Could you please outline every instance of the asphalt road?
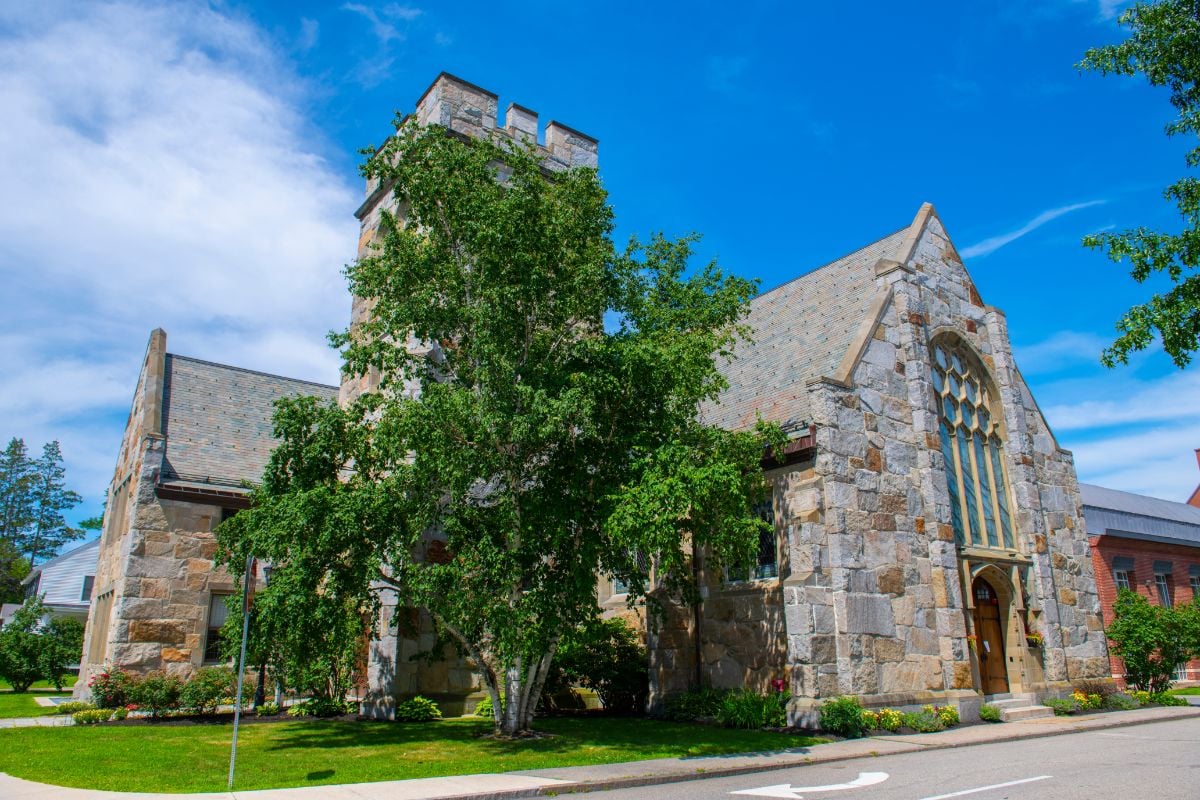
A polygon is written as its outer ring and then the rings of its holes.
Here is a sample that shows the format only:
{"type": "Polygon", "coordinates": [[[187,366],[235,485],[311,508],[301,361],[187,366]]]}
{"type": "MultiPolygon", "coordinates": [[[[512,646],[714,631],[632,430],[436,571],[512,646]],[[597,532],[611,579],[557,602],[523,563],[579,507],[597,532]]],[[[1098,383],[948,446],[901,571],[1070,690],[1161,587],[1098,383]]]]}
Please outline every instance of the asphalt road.
{"type": "Polygon", "coordinates": [[[821,800],[948,800],[961,797],[982,800],[1174,800],[1200,800],[1200,719],[1185,719],[1098,731],[817,765],[723,778],[716,778],[588,794],[598,800],[714,800],[752,800],[756,797],[807,798],[821,800]]]}

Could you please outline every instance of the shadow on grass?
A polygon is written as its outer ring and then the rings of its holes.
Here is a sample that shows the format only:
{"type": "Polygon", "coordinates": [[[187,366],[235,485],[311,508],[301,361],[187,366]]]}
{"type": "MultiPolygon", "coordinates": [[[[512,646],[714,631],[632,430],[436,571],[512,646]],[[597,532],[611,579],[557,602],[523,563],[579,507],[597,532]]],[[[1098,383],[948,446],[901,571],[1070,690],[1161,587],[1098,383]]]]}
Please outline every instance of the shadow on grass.
{"type": "Polygon", "coordinates": [[[611,750],[629,753],[634,759],[642,752],[645,758],[676,757],[690,758],[744,755],[768,756],[783,753],[801,753],[820,741],[808,737],[762,731],[745,731],[643,719],[596,717],[582,718],[548,718],[536,720],[535,730],[545,735],[534,738],[510,740],[488,738],[493,726],[486,720],[458,719],[422,724],[375,722],[312,721],[273,731],[272,742],[263,744],[270,750],[355,748],[361,747],[446,746],[458,743],[481,755],[499,757],[528,754],[561,754],[592,750],[611,750]]]}

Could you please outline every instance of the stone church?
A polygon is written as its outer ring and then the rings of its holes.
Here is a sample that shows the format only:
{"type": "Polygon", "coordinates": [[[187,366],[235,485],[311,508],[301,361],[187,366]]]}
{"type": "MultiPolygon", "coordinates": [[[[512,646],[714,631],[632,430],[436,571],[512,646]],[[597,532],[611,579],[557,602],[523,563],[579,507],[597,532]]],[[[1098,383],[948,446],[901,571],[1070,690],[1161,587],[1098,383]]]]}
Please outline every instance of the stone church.
{"type": "MultiPolygon", "coordinates": [[[[984,696],[1011,692],[1039,698],[1063,691],[1073,679],[1108,676],[1108,658],[1072,456],[1060,448],[1013,360],[1004,314],[983,302],[932,205],[924,205],[910,225],[755,298],[748,321],[754,336],[724,368],[731,388],[702,412],[705,422],[742,430],[761,418],[780,423],[790,438],[787,448],[762,464],[772,491],[756,506],[775,531],[761,540],[757,562],[731,574],[708,574],[706,598],[699,608],[678,609],[648,627],[653,707],[669,694],[697,685],[767,689],[780,679],[792,690],[792,720],[807,722],[823,698],[855,694],[867,705],[956,704],[970,718],[984,696]]],[[[81,679],[107,665],[186,672],[211,658],[221,595],[234,589],[232,579],[212,568],[212,525],[245,504],[243,482],[256,480],[270,450],[270,412],[273,399],[298,392],[347,401],[377,384],[373,375],[346,378],[339,390],[165,354],[165,334],[153,334],[111,490],[81,679]]],[[[400,637],[389,624],[400,609],[385,601],[380,639],[371,643],[364,710],[386,717],[397,698],[420,692],[456,707],[482,695],[469,665],[448,652],[440,663],[412,659],[436,641],[428,620],[420,620],[416,636],[400,637]]],[[[538,115],[513,103],[499,124],[497,95],[443,72],[416,104],[417,119],[471,137],[539,137],[538,115]]],[[[550,170],[597,165],[598,141],[560,123],[548,122],[538,149],[550,170]]],[[[360,256],[370,247],[383,209],[395,209],[389,187],[370,184],[358,211],[360,256]]],[[[623,587],[600,576],[597,599],[608,614],[625,611],[623,587]]],[[[353,299],[352,325],[371,313],[368,300],[353,299]]]]}

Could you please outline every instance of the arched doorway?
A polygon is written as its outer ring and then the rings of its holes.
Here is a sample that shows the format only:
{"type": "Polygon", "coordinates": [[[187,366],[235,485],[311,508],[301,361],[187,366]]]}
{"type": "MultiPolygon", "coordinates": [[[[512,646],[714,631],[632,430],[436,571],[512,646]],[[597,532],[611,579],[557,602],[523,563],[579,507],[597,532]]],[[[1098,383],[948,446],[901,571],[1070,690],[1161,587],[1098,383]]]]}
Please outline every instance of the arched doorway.
{"type": "Polygon", "coordinates": [[[1004,638],[1008,608],[1002,608],[998,593],[989,581],[981,576],[974,580],[972,588],[974,603],[974,624],[983,693],[988,695],[1006,693],[1009,689],[1004,638]]]}

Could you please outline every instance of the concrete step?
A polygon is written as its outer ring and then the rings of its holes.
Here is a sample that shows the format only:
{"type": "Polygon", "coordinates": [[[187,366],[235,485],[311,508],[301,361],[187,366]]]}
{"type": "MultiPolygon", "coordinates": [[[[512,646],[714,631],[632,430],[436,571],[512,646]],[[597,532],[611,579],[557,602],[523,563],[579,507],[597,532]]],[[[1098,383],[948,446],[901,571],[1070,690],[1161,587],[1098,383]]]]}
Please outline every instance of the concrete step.
{"type": "Polygon", "coordinates": [[[1022,698],[1012,698],[990,701],[987,703],[998,708],[1003,709],[1024,708],[1035,704],[1029,700],[1022,698]]]}
{"type": "Polygon", "coordinates": [[[1012,693],[999,693],[1001,694],[985,695],[985,703],[994,704],[998,701],[1005,700],[1009,700],[1013,698],[1012,693]]]}
{"type": "Polygon", "coordinates": [[[1001,708],[1001,717],[1005,722],[1041,718],[1054,716],[1053,710],[1049,707],[1038,705],[1026,705],[1026,706],[1015,708],[1001,708]]]}

